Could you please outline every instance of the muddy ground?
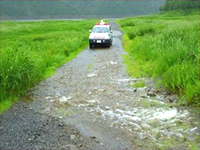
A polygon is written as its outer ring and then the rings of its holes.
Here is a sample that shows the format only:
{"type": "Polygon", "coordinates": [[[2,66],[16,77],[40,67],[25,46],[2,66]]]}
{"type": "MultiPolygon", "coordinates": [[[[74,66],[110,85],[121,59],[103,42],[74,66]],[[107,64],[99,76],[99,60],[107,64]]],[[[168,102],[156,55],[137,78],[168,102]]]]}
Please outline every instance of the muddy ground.
{"type": "Polygon", "coordinates": [[[179,98],[166,91],[159,91],[155,89],[153,80],[148,78],[132,78],[127,75],[125,66],[122,62],[122,55],[126,55],[122,47],[121,38],[122,34],[117,24],[111,22],[114,33],[113,45],[109,48],[103,47],[97,47],[91,50],[88,48],[83,51],[75,58],[58,69],[55,74],[30,90],[26,96],[22,97],[20,101],[9,110],[0,116],[0,149],[4,150],[11,149],[67,149],[74,150],[81,149],[104,150],[110,149],[117,150],[126,150],[163,149],[200,149],[200,143],[199,112],[198,108],[174,107],[179,98]],[[134,88],[132,85],[136,82],[142,80],[146,83],[146,87],[134,88]]]}

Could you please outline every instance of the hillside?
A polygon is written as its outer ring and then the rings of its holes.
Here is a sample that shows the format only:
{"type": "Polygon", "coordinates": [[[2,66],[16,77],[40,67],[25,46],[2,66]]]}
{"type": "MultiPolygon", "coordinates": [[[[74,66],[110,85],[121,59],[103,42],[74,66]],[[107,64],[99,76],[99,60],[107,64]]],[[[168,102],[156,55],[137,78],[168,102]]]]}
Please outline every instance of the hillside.
{"type": "Polygon", "coordinates": [[[151,14],[159,11],[159,7],[164,4],[164,0],[158,1],[113,1],[106,1],[102,0],[94,1],[89,0],[79,1],[64,0],[58,1],[38,1],[18,0],[14,1],[10,0],[2,0],[0,3],[0,7],[1,19],[54,19],[77,18],[93,18],[112,17],[116,18],[132,16],[141,15],[151,14]]]}
{"type": "Polygon", "coordinates": [[[161,11],[178,10],[182,10],[193,9],[200,8],[200,1],[198,0],[166,0],[165,4],[162,6],[160,8],[161,11]]]}

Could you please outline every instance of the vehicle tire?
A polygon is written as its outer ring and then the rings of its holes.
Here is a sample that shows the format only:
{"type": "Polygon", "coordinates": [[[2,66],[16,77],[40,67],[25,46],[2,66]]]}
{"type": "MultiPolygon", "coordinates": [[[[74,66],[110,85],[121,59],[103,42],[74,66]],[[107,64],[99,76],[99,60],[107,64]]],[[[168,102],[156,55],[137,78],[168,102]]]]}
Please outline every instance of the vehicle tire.
{"type": "Polygon", "coordinates": [[[110,43],[108,43],[108,47],[109,47],[113,44],[110,43]]]}
{"type": "Polygon", "coordinates": [[[91,50],[93,47],[93,46],[90,42],[89,46],[91,50]]]}

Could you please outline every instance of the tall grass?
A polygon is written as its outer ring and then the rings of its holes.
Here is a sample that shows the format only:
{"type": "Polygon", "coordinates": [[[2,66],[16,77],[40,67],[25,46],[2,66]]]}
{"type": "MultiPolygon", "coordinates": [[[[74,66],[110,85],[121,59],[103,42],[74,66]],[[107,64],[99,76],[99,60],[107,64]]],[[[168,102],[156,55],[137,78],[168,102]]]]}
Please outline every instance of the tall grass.
{"type": "Polygon", "coordinates": [[[0,104],[1,102],[1,110],[4,109],[4,102],[8,100],[12,101],[12,97],[17,97],[20,95],[25,93],[29,88],[37,83],[46,77],[54,71],[58,67],[74,56],[78,52],[82,49],[87,46],[88,42],[88,30],[91,29],[95,22],[94,20],[85,20],[83,21],[52,21],[30,22],[10,22],[2,21],[1,26],[0,33],[1,47],[0,51],[1,55],[0,67],[1,67],[0,73],[1,95],[0,104]]]}
{"type": "MultiPolygon", "coordinates": [[[[124,19],[119,21],[125,33],[123,43],[129,43],[125,44],[125,48],[129,53],[129,58],[130,56],[134,59],[129,59],[129,61],[139,64],[140,71],[143,72],[141,75],[146,76],[151,76],[155,78],[161,85],[170,90],[174,92],[178,93],[186,100],[188,104],[200,104],[200,87],[199,46],[199,37],[200,33],[199,20],[199,11],[193,11],[189,14],[186,15],[183,10],[181,14],[180,11],[177,14],[173,12],[175,14],[169,13],[164,13],[156,15],[141,17],[124,19]]],[[[129,62],[127,65],[131,64],[129,62]]]]}

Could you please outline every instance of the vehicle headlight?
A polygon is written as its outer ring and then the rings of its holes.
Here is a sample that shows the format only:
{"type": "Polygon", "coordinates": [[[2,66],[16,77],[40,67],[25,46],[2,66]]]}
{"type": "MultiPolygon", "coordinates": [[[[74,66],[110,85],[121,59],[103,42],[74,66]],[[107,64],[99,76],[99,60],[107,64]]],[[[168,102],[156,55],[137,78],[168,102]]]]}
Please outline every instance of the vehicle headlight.
{"type": "Polygon", "coordinates": [[[89,39],[94,39],[94,36],[89,36],[89,39]]]}
{"type": "Polygon", "coordinates": [[[105,39],[110,39],[110,37],[108,36],[106,36],[105,39]]]}

